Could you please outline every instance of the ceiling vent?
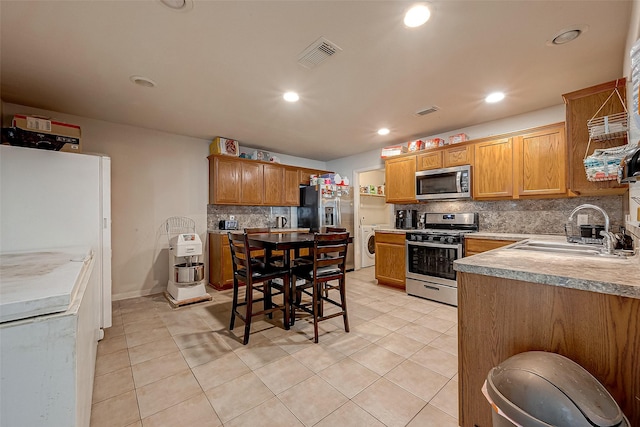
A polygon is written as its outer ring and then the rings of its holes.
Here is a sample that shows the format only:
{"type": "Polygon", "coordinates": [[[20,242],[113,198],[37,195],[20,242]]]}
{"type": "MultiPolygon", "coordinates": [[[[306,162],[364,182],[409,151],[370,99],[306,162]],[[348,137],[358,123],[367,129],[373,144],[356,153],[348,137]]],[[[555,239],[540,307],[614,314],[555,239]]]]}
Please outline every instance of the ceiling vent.
{"type": "Polygon", "coordinates": [[[298,63],[306,68],[310,69],[314,68],[335,54],[343,50],[335,44],[323,37],[320,38],[307,47],[298,57],[298,63]]]}
{"type": "Polygon", "coordinates": [[[416,112],[417,115],[423,116],[428,114],[433,113],[439,110],[440,109],[439,107],[434,105],[430,107],[416,112]]]}

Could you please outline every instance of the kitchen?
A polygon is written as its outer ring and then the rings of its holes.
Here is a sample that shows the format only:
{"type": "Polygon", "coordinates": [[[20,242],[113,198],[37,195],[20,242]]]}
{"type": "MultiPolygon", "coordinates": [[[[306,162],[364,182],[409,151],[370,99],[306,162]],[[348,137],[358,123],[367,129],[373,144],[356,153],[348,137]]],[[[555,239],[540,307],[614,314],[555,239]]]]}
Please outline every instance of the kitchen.
{"type": "MultiPolygon", "coordinates": [[[[158,228],[165,219],[176,214],[195,218],[197,231],[205,241],[207,231],[217,228],[208,201],[208,139],[165,132],[144,123],[136,125],[110,117],[102,118],[85,104],[86,113],[64,114],[64,107],[53,108],[54,104],[39,102],[37,98],[18,102],[14,96],[16,82],[5,88],[14,73],[3,72],[2,115],[3,121],[18,113],[41,114],[82,126],[84,151],[104,153],[112,157],[113,193],[113,299],[118,300],[160,293],[165,289],[168,257],[162,236],[158,236],[158,228]]],[[[565,120],[561,94],[626,75],[621,69],[623,60],[622,45],[615,57],[615,71],[605,78],[591,79],[585,84],[571,83],[568,89],[556,91],[556,100],[553,104],[495,120],[485,120],[483,125],[468,126],[463,122],[437,132],[412,132],[416,138],[430,134],[446,136],[464,132],[472,138],[549,124],[565,120]]],[[[285,154],[277,150],[280,145],[274,144],[269,151],[280,158],[282,163],[323,170],[332,170],[349,177],[355,169],[384,166],[379,156],[381,146],[411,139],[408,134],[398,139],[381,140],[371,131],[372,148],[363,153],[316,160],[323,158],[290,150],[285,154]]],[[[529,206],[536,202],[504,201],[500,202],[475,202],[475,206],[465,206],[464,211],[486,212],[484,224],[494,224],[508,233],[507,226],[515,224],[534,224],[529,206]]],[[[207,133],[212,137],[218,133],[245,141],[249,148],[263,144],[260,135],[249,135],[216,129],[207,133]]],[[[624,220],[624,201],[595,200],[620,222],[624,220]]],[[[155,102],[153,92],[140,92],[143,88],[128,86],[119,90],[136,93],[146,107],[155,102]]],[[[20,66],[27,73],[38,67],[28,62],[28,58],[13,57],[3,61],[3,68],[10,62],[20,66]]],[[[151,107],[148,111],[169,120],[187,115],[174,109],[164,111],[151,107]]],[[[565,219],[566,208],[560,209],[550,201],[540,201],[548,212],[556,212],[553,217],[565,219]]],[[[16,24],[21,21],[3,1],[3,20],[9,16],[16,24]]],[[[9,43],[11,26],[3,21],[3,43],[9,43]]],[[[92,89],[84,86],[79,91],[90,105],[92,89]]],[[[637,37],[637,29],[624,30],[625,37],[637,37]]],[[[241,215],[243,211],[235,210],[224,213],[241,215]]],[[[269,217],[269,208],[260,208],[269,217]]],[[[593,27],[586,35],[596,34],[593,27]]],[[[555,219],[540,225],[552,223],[556,226],[555,219]]],[[[284,214],[275,209],[273,215],[284,214]]],[[[9,51],[3,46],[3,56],[9,51]]],[[[79,63],[75,70],[83,70],[79,63]]],[[[37,80],[35,74],[28,79],[37,80]]],[[[183,20],[186,15],[176,15],[183,20]]],[[[267,110],[270,105],[260,105],[267,110]]]]}

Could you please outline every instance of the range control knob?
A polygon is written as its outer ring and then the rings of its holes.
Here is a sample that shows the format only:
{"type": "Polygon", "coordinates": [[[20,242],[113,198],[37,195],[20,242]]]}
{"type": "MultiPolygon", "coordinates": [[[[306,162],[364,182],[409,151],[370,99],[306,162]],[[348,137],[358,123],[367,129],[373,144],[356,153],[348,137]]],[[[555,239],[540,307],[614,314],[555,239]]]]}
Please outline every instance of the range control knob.
{"type": "Polygon", "coordinates": [[[447,238],[447,242],[449,243],[453,243],[454,241],[454,237],[451,236],[447,238]]]}

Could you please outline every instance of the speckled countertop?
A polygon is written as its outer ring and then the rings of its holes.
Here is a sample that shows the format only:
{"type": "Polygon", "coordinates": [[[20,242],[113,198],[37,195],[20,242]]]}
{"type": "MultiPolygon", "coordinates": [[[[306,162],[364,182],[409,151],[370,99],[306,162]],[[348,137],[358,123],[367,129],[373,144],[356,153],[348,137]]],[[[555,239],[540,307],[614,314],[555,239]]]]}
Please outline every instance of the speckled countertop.
{"type": "MultiPolygon", "coordinates": [[[[536,234],[528,234],[504,233],[476,232],[478,233],[471,233],[465,234],[465,239],[471,239],[502,240],[509,240],[520,241],[526,239],[547,240],[551,238],[555,238],[559,237],[558,235],[536,234]]],[[[560,237],[564,240],[564,235],[560,237]]]]}
{"type": "Polygon", "coordinates": [[[413,230],[409,230],[390,228],[379,228],[374,231],[379,232],[389,233],[400,234],[406,234],[407,231],[411,231],[413,230]]]}
{"type": "MultiPolygon", "coordinates": [[[[456,271],[550,285],[635,298],[640,299],[640,254],[626,258],[590,257],[510,249],[510,246],[504,247],[454,261],[456,271]]],[[[530,239],[557,242],[566,242],[565,237],[556,235],[519,235],[530,239]]],[[[495,233],[495,239],[509,240],[514,235],[495,233]]],[[[489,233],[476,233],[473,237],[490,238],[489,233]]]]}
{"type": "MultiPolygon", "coordinates": [[[[309,232],[309,228],[282,228],[278,229],[274,228],[271,228],[270,231],[271,233],[286,232],[309,232]]],[[[229,232],[234,232],[232,233],[241,232],[243,231],[240,229],[238,230],[216,230],[208,231],[208,233],[215,234],[226,234],[229,232]]]]}

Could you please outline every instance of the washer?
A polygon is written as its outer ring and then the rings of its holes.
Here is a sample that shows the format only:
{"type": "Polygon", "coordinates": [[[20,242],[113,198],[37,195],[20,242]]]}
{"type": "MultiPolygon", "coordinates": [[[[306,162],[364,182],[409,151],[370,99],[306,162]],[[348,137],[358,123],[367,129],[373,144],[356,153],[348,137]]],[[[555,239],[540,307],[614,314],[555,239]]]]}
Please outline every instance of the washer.
{"type": "Polygon", "coordinates": [[[371,225],[362,225],[361,256],[361,268],[369,267],[375,265],[375,229],[378,227],[371,225]]]}

